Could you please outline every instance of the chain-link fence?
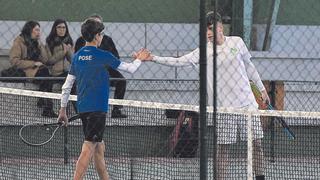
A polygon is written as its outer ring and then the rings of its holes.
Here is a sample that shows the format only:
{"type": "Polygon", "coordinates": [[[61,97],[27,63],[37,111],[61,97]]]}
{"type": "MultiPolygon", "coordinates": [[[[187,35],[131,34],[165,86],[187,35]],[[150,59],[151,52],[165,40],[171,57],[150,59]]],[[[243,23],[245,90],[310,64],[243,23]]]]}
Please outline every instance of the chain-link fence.
{"type": "MultiPolygon", "coordinates": [[[[122,59],[126,61],[131,61],[131,54],[143,47],[147,48],[155,55],[178,57],[187,53],[198,47],[199,43],[198,38],[199,29],[197,20],[198,16],[197,4],[191,0],[186,3],[181,1],[173,2],[165,1],[155,12],[147,14],[143,11],[150,12],[147,7],[154,8],[159,5],[157,1],[150,2],[140,1],[131,7],[137,11],[128,10],[130,3],[118,10],[113,9],[110,13],[106,13],[114,6],[121,6],[114,2],[106,3],[100,2],[100,7],[95,10],[93,5],[92,10],[87,9],[85,3],[79,6],[79,12],[84,9],[85,13],[76,12],[59,14],[55,12],[49,13],[42,9],[38,14],[30,15],[28,10],[24,10],[10,17],[10,9],[14,10],[13,6],[29,6],[30,10],[34,4],[42,8],[46,2],[34,1],[21,4],[15,0],[3,7],[3,18],[0,24],[0,47],[3,61],[7,60],[8,51],[12,46],[13,41],[19,34],[26,20],[40,20],[42,34],[41,39],[43,43],[50,32],[54,19],[63,16],[68,22],[70,33],[74,41],[80,36],[80,26],[82,21],[91,14],[106,8],[106,12],[101,13],[104,19],[106,27],[106,34],[112,37],[122,59]],[[179,7],[179,13],[173,11],[173,7],[179,7]],[[149,4],[146,8],[144,3],[149,4]]],[[[225,23],[225,33],[232,35],[241,35],[252,51],[253,56],[252,60],[264,80],[317,81],[319,65],[317,61],[318,55],[319,23],[316,19],[318,2],[314,1],[306,3],[302,1],[275,1],[275,3],[259,1],[244,1],[244,3],[229,1],[219,1],[219,9],[225,23]],[[299,13],[294,15],[287,9],[294,9],[299,13]],[[303,13],[302,9],[307,9],[307,13],[303,13]],[[267,10],[262,11],[263,7],[267,10]]],[[[133,75],[124,73],[127,78],[197,79],[197,67],[181,68],[168,67],[146,63],[133,75]]],[[[61,2],[51,5],[62,6],[64,11],[75,6],[67,3],[70,7],[64,7],[61,2]]],[[[2,62],[1,70],[9,66],[9,62],[2,62]]],[[[210,9],[210,1],[208,1],[208,9],[210,9]]]]}

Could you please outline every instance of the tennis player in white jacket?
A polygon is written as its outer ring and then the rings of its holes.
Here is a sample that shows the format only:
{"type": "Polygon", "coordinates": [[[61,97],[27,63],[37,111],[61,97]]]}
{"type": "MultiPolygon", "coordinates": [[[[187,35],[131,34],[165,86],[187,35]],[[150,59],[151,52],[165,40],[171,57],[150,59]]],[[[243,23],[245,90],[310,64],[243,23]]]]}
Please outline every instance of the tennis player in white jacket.
{"type": "MultiPolygon", "coordinates": [[[[250,86],[250,79],[254,82],[259,89],[262,95],[262,99],[265,103],[269,101],[268,95],[257,71],[254,65],[251,61],[251,55],[242,39],[240,37],[232,36],[225,36],[223,33],[223,26],[220,14],[216,14],[217,23],[216,27],[217,59],[217,101],[218,107],[227,107],[238,108],[257,109],[258,105],[250,86]]],[[[225,179],[225,175],[229,162],[228,152],[231,144],[237,143],[237,130],[240,130],[240,137],[242,141],[247,141],[247,130],[246,125],[247,121],[245,118],[227,117],[225,115],[223,119],[218,117],[218,126],[217,130],[218,140],[218,179],[225,179]]],[[[264,180],[263,164],[264,166],[263,153],[261,144],[261,140],[263,137],[263,132],[260,120],[259,118],[253,118],[252,126],[253,124],[253,168],[257,180],[264,180]]],[[[207,15],[207,36],[208,40],[207,47],[207,83],[208,105],[213,105],[213,42],[214,38],[213,27],[213,22],[214,12],[209,12],[207,15]]],[[[199,47],[191,52],[183,56],[177,58],[171,57],[163,57],[152,55],[149,58],[157,63],[173,66],[193,66],[199,64],[199,47]]]]}

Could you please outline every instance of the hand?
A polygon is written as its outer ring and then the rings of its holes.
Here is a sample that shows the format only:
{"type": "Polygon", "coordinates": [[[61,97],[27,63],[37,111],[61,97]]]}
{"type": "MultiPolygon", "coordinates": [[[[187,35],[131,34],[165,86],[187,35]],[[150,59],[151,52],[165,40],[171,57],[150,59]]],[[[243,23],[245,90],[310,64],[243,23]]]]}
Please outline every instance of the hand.
{"type": "Polygon", "coordinates": [[[263,103],[268,104],[270,103],[270,100],[268,94],[266,90],[262,90],[264,91],[261,91],[261,98],[263,102],[263,103]]]}
{"type": "Polygon", "coordinates": [[[64,124],[64,126],[67,126],[68,122],[68,118],[66,114],[66,108],[62,107],[59,112],[59,115],[57,120],[59,121],[57,122],[60,122],[64,124]]]}
{"type": "Polygon", "coordinates": [[[133,55],[132,54],[133,58],[142,60],[143,61],[148,61],[152,60],[152,57],[150,53],[147,49],[141,48],[143,49],[140,49],[137,53],[136,51],[133,55]]]}
{"type": "Polygon", "coordinates": [[[34,65],[34,66],[39,67],[43,65],[43,63],[38,61],[39,62],[35,62],[34,65]]]}
{"type": "Polygon", "coordinates": [[[72,46],[69,44],[65,44],[63,43],[64,54],[68,54],[66,53],[72,49],[72,46]]]}

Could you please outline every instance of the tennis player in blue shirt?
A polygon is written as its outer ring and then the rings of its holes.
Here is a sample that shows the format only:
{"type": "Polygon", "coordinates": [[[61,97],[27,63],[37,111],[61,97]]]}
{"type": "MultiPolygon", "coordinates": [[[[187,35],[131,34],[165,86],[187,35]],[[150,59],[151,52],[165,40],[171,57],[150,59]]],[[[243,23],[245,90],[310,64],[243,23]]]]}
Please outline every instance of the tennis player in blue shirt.
{"type": "Polygon", "coordinates": [[[77,162],[74,177],[75,180],[82,179],[92,158],[94,160],[94,164],[101,180],[108,180],[109,178],[104,157],[105,146],[103,140],[103,135],[105,127],[106,117],[106,113],[108,110],[109,84],[109,76],[107,70],[108,67],[122,70],[133,73],[137,70],[141,63],[141,60],[145,60],[150,54],[147,50],[143,49],[136,54],[136,59],[131,63],[126,63],[121,61],[108,52],[97,48],[101,43],[103,36],[104,25],[100,22],[88,18],[82,25],[81,28],[82,37],[86,40],[86,45],[82,48],[74,55],[68,76],[62,88],[61,107],[59,114],[58,121],[63,122],[66,126],[68,122],[66,112],[66,108],[72,86],[76,80],[77,86],[77,93],[78,91],[77,103],[78,111],[83,124],[83,130],[85,138],[80,156],[77,162]]]}

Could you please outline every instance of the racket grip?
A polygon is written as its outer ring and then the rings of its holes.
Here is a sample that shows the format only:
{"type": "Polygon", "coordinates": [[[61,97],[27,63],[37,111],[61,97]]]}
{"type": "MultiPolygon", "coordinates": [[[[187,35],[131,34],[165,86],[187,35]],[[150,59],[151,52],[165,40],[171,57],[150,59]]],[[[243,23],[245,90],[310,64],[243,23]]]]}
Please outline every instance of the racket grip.
{"type": "MultiPolygon", "coordinates": [[[[294,140],[295,138],[295,136],[293,132],[291,131],[283,120],[279,120],[281,125],[282,125],[286,133],[289,137],[290,139],[294,140]]],[[[274,110],[274,109],[270,103],[268,105],[268,109],[270,110],[274,110]]]]}
{"type": "Polygon", "coordinates": [[[268,109],[270,110],[274,110],[273,106],[268,102],[267,106],[268,104],[268,109]]]}
{"type": "Polygon", "coordinates": [[[287,128],[283,128],[285,129],[285,131],[290,138],[290,139],[294,140],[295,139],[295,135],[287,128]]]}

